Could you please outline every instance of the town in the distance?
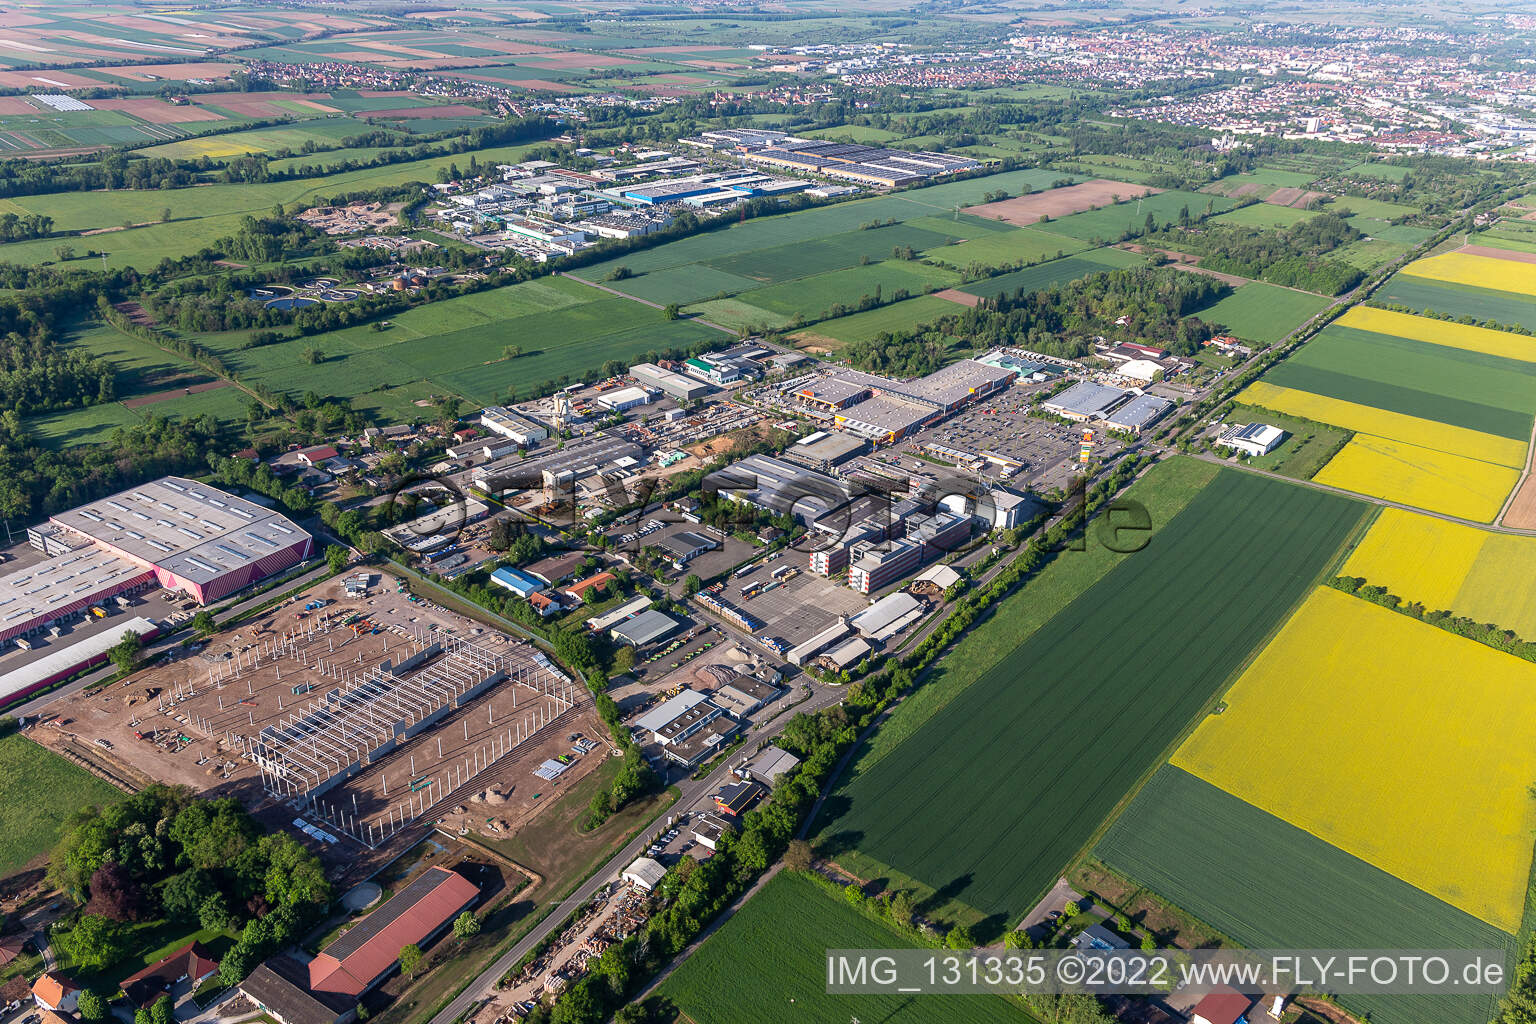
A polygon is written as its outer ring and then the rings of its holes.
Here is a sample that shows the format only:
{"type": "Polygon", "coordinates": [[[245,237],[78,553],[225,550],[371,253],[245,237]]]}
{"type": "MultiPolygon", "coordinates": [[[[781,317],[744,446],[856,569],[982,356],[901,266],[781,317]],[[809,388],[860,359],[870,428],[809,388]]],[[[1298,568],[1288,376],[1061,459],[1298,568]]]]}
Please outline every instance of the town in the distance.
{"type": "Polygon", "coordinates": [[[1536,156],[1536,9],[1516,3],[952,0],[357,0],[51,1],[0,10],[0,1024],[1532,1024],[1536,1015],[1536,156]],[[1350,975],[1194,972],[1195,963],[1284,961],[1303,952],[1373,965],[1350,975]],[[1434,966],[1471,962],[1478,970],[1436,983],[1434,966]]]}

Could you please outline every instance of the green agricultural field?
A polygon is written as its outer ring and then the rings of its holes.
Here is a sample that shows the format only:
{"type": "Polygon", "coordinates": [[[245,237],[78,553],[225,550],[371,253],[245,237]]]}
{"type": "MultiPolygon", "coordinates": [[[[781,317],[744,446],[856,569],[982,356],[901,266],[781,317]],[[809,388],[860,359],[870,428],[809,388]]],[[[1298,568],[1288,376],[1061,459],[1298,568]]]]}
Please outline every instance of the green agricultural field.
{"type": "MultiPolygon", "coordinates": [[[[1146,785],[1094,849],[1105,864],[1250,948],[1375,949],[1475,948],[1513,951],[1513,939],[1494,927],[1169,764],[1146,785]]],[[[1487,996],[1440,995],[1429,997],[1346,995],[1339,999],[1348,1008],[1394,1024],[1483,1024],[1492,1017],[1496,1000],[1487,996]]]]}
{"type": "Polygon", "coordinates": [[[58,450],[82,444],[104,443],[110,440],[112,432],[119,427],[137,425],[144,421],[139,417],[116,401],[77,409],[65,410],[29,417],[23,422],[26,428],[43,446],[58,450]]]}
{"type": "Polygon", "coordinates": [[[1199,216],[1209,211],[1220,213],[1231,208],[1234,202],[1226,197],[1171,190],[1141,199],[1081,212],[1036,225],[1041,230],[1084,240],[1119,241],[1128,230],[1140,231],[1144,226],[1147,215],[1151,214],[1159,225],[1176,222],[1186,207],[1192,216],[1199,216]]]}
{"type": "MultiPolygon", "coordinates": [[[[963,642],[951,649],[929,672],[922,685],[904,700],[891,718],[872,735],[850,768],[850,777],[868,770],[920,729],[924,723],[1043,626],[1060,609],[1068,605],[1130,555],[1109,550],[1103,543],[1114,536],[1105,532],[1101,517],[1086,531],[1080,550],[1064,551],[1048,563],[1024,587],[999,603],[993,614],[976,624],[963,642]]],[[[1153,539],[1219,472],[1217,465],[1188,458],[1176,458],[1157,464],[1128,490],[1127,495],[1147,509],[1153,525],[1153,539]]]]}
{"type": "Polygon", "coordinates": [[[662,268],[640,273],[622,280],[608,281],[592,276],[589,270],[577,270],[572,272],[577,278],[613,289],[623,294],[663,305],[673,303],[683,304],[721,295],[731,295],[760,287],[763,283],[720,270],[704,264],[662,268]]]}
{"type": "Polygon", "coordinates": [[[774,329],[787,327],[791,322],[791,317],[761,308],[736,298],[707,300],[684,307],[686,313],[696,315],[704,320],[732,329],[763,327],[774,329]]]}
{"type": "Polygon", "coordinates": [[[1522,441],[1529,439],[1536,406],[1536,364],[1367,331],[1335,324],[1327,328],[1265,374],[1266,382],[1522,441]]]}
{"type": "Polygon", "coordinates": [[[1308,591],[1360,518],[1365,506],[1352,500],[1230,470],[1219,474],[1137,555],[1125,559],[957,696],[910,738],[834,792],[817,840],[822,850],[861,877],[916,881],[930,911],[980,914],[980,930],[988,936],[1016,922],[1092,837],[1098,825],[1166,752],[1242,663],[1248,651],[1308,591]],[[1148,643],[1147,607],[1178,607],[1179,613],[1156,622],[1156,643],[1148,643]]]}
{"type": "Polygon", "coordinates": [[[796,341],[835,350],[849,344],[870,341],[885,332],[907,331],[945,316],[958,316],[965,308],[946,299],[929,295],[916,297],[873,310],[819,323],[809,330],[798,332],[792,336],[796,341]]]}
{"type": "Polygon", "coordinates": [[[1409,251],[1411,245],[1372,237],[1359,240],[1333,252],[1331,257],[1348,263],[1367,273],[1404,255],[1409,251]]]}
{"type": "MultiPolygon", "coordinates": [[[[626,267],[636,275],[699,264],[716,264],[780,246],[803,247],[808,253],[820,240],[859,231],[864,226],[894,219],[899,224],[922,220],[918,226],[941,238],[966,235],[967,217],[962,214],[951,223],[955,207],[978,203],[986,192],[1003,188],[1013,195],[1046,186],[1062,175],[1048,170],[1010,170],[1004,173],[926,187],[776,216],[764,216],[636,252],[626,253],[575,271],[589,281],[603,281],[616,267],[626,267]],[[937,227],[934,217],[952,226],[937,227]]],[[[869,230],[872,242],[879,241],[877,255],[887,256],[898,241],[890,226],[869,230]]],[[[749,258],[736,273],[751,277],[749,258]]],[[[857,254],[845,266],[860,263],[857,254]]]]}
{"type": "Polygon", "coordinates": [[[800,133],[801,137],[847,141],[869,145],[879,145],[903,138],[901,133],[866,125],[842,125],[835,127],[821,129],[800,133]]]}
{"type": "Polygon", "coordinates": [[[1198,318],[1208,323],[1224,325],[1233,335],[1262,345],[1275,344],[1328,305],[1330,300],[1321,296],[1260,282],[1252,282],[1238,288],[1231,294],[1197,313],[1198,318]]]}
{"type": "MultiPolygon", "coordinates": [[[[308,141],[327,147],[339,145],[342,139],[363,134],[377,129],[348,118],[318,118],[293,126],[261,128],[187,139],[139,150],[141,156],[194,160],[205,155],[216,160],[243,153],[268,153],[282,149],[298,150],[308,141]]],[[[348,151],[336,157],[355,155],[356,151],[348,151]]],[[[317,159],[317,153],[309,158],[317,159]]]]}
{"type": "Polygon", "coordinates": [[[72,812],[89,805],[109,805],[123,798],[123,792],[17,733],[0,738],[0,878],[13,874],[53,847],[63,824],[72,812]]]}
{"type": "Polygon", "coordinates": [[[710,261],[709,265],[717,270],[751,279],[747,287],[784,282],[893,257],[894,250],[909,248],[918,251],[941,246],[956,237],[906,224],[897,224],[884,227],[853,231],[818,239],[809,244],[794,243],[757,250],[710,261]]]}
{"type": "Polygon", "coordinates": [[[1328,211],[1342,214],[1347,210],[1358,216],[1388,221],[1420,213],[1420,209],[1415,206],[1353,196],[1339,196],[1327,207],[1328,211]]]}
{"type": "Polygon", "coordinates": [[[786,315],[802,314],[809,319],[818,318],[837,302],[852,307],[865,295],[874,295],[878,286],[883,297],[889,299],[897,289],[905,289],[913,295],[920,295],[930,286],[945,288],[957,283],[960,275],[949,270],[911,261],[890,260],[882,263],[833,271],[744,293],[739,297],[751,304],[786,315]]]}
{"type": "Polygon", "coordinates": [[[414,308],[391,319],[389,328],[378,332],[365,324],[249,350],[239,349],[240,336],[204,341],[221,352],[231,367],[243,377],[283,391],[301,393],[315,386],[317,368],[305,361],[304,352],[313,348],[325,356],[319,375],[327,393],[349,397],[426,380],[480,404],[499,402],[513,388],[523,389],[566,375],[577,377],[611,359],[630,361],[648,351],[688,347],[722,336],[721,332],[687,320],[666,321],[663,312],[562,277],[494,289],[414,308]],[[504,354],[508,346],[522,350],[515,358],[504,354]]]}
{"type": "Polygon", "coordinates": [[[1528,235],[1514,235],[1495,231],[1482,233],[1476,236],[1477,244],[1493,248],[1502,249],[1515,252],[1536,253],[1536,237],[1528,235]]]}
{"type": "Polygon", "coordinates": [[[788,1007],[793,1020],[807,1024],[846,1024],[851,1018],[886,1024],[984,1024],[1029,1020],[1024,1011],[1000,996],[910,998],[897,995],[829,996],[825,990],[825,950],[911,948],[915,943],[894,928],[849,905],[811,877],[785,870],[775,876],[674,972],[658,990],[695,1024],[782,1024],[788,1007]]]}
{"type": "Polygon", "coordinates": [[[1336,427],[1253,407],[1235,405],[1226,418],[1233,423],[1263,422],[1279,427],[1290,435],[1270,454],[1249,460],[1248,465],[1296,479],[1310,479],[1340,450],[1353,434],[1349,431],[1336,427]]]}
{"type": "Polygon", "coordinates": [[[1267,229],[1288,227],[1317,215],[1315,212],[1260,202],[1241,207],[1213,218],[1213,223],[1224,225],[1267,229]]]}
{"type": "Polygon", "coordinates": [[[1513,293],[1397,274],[1373,294],[1373,299],[1382,304],[1398,305],[1420,313],[1448,314],[1455,318],[1470,317],[1475,321],[1522,326],[1536,331],[1536,305],[1529,297],[1513,293]]]}
{"type": "Polygon", "coordinates": [[[1111,247],[1107,247],[1052,261],[983,280],[957,286],[957,290],[986,298],[995,298],[1001,295],[1011,295],[1018,291],[1030,292],[1067,283],[1095,273],[1145,264],[1145,259],[1140,255],[1111,247]]]}
{"type": "Polygon", "coordinates": [[[1025,227],[1002,232],[991,232],[974,236],[967,241],[930,249],[923,254],[927,258],[961,269],[977,264],[994,267],[1023,261],[1032,262],[1066,256],[1088,248],[1087,243],[1031,228],[1025,227]]]}
{"type": "Polygon", "coordinates": [[[120,331],[104,321],[93,321],[76,326],[66,337],[66,342],[114,364],[117,369],[114,385],[116,397],[122,399],[210,381],[213,377],[200,368],[187,363],[175,354],[120,331]]]}
{"type": "MultiPolygon", "coordinates": [[[[146,269],[165,257],[185,255],[237,230],[244,215],[267,215],[275,205],[309,205],[325,197],[414,181],[434,181],[440,168],[469,158],[461,154],[341,173],[319,178],[260,183],[220,184],[181,189],[80,192],[18,197],[0,201],[0,212],[37,213],[53,216],[55,231],[68,232],[122,228],[124,224],[149,225],[62,241],[82,256],[86,248],[109,252],[109,266],[139,266],[146,269]],[[170,212],[170,223],[160,223],[165,210],[170,212]]],[[[0,245],[0,261],[31,265],[55,259],[55,250],[62,240],[54,238],[0,245]]],[[[488,163],[520,160],[533,144],[479,151],[476,157],[488,163]]]]}

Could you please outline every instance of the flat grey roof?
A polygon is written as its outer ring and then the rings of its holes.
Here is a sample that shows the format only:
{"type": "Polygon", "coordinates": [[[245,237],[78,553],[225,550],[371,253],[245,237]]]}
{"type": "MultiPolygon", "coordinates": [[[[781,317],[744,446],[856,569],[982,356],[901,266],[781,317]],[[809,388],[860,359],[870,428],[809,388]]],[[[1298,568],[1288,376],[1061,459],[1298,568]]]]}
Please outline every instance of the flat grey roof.
{"type": "Polygon", "coordinates": [[[881,431],[899,432],[910,428],[940,411],[938,406],[925,402],[917,401],[892,394],[881,394],[865,400],[840,411],[839,415],[849,427],[867,426],[881,431]]]}
{"type": "Polygon", "coordinates": [[[1015,374],[1013,370],[966,359],[949,365],[906,385],[908,390],[919,397],[938,402],[943,405],[948,406],[964,399],[976,390],[1014,379],[1015,374]]]}
{"type": "Polygon", "coordinates": [[[664,613],[651,608],[614,627],[610,633],[626,640],[636,646],[641,646],[664,637],[673,632],[679,627],[680,623],[664,613]]]}
{"type": "Polygon", "coordinates": [[[192,583],[205,584],[229,572],[241,569],[295,543],[309,540],[309,535],[290,520],[268,508],[210,486],[179,477],[165,477],[53,516],[52,522],[123,553],[131,559],[167,570],[192,583]]]}
{"type": "Polygon", "coordinates": [[[1043,403],[1043,407],[1049,410],[1071,413],[1086,417],[1101,416],[1130,393],[1122,389],[1081,380],[1062,393],[1043,403]]]}
{"type": "Polygon", "coordinates": [[[651,732],[657,732],[690,710],[707,701],[707,695],[696,691],[684,690],[647,713],[635,722],[635,727],[651,732]]]}
{"type": "Polygon", "coordinates": [[[701,534],[689,531],[685,531],[661,539],[660,545],[678,556],[690,556],[699,551],[706,550],[712,550],[719,546],[718,542],[701,534]]]}
{"type": "Polygon", "coordinates": [[[8,630],[27,621],[49,617],[80,599],[109,589],[150,572],[148,568],[101,548],[84,547],[68,554],[48,559],[0,576],[0,631],[8,630]]]}
{"type": "Polygon", "coordinates": [[[1140,395],[1108,416],[1105,421],[1108,425],[1141,428],[1155,421],[1167,412],[1173,405],[1172,401],[1153,395],[1140,395]]]}

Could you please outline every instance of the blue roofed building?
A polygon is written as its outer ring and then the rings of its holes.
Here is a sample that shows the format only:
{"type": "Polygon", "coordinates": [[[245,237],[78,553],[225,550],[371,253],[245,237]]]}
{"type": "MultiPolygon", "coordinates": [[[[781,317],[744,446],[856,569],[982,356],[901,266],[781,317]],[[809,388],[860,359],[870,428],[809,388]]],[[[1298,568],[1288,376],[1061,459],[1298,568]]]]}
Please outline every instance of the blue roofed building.
{"type": "Polygon", "coordinates": [[[546,585],[542,580],[518,569],[504,567],[496,570],[490,575],[491,582],[508,590],[520,597],[525,598],[542,591],[546,585]]]}

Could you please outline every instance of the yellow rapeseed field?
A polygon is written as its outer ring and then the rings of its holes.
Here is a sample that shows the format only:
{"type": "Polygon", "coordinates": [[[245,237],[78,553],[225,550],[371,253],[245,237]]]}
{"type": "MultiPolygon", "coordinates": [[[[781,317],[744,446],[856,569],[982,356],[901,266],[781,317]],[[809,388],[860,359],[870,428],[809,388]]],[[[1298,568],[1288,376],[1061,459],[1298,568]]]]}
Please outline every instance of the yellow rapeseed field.
{"type": "Polygon", "coordinates": [[[1526,361],[1536,361],[1536,338],[1473,326],[1453,323],[1420,316],[1363,306],[1355,306],[1334,322],[1339,325],[1453,348],[1526,361]]]}
{"type": "Polygon", "coordinates": [[[1464,428],[1267,383],[1261,380],[1249,386],[1239,397],[1239,401],[1339,426],[1352,431],[1400,441],[1408,444],[1504,466],[1520,468],[1525,465],[1526,441],[1500,437],[1464,428]]]}
{"type": "Polygon", "coordinates": [[[1418,601],[1433,610],[1452,609],[1466,577],[1490,533],[1470,526],[1388,507],[1382,511],[1361,542],[1345,563],[1340,574],[1362,577],[1411,602],[1418,601]]]}
{"type": "Polygon", "coordinates": [[[1536,805],[1527,789],[1536,778],[1536,666],[1330,588],[1319,588],[1227,693],[1225,712],[1207,717],[1175,755],[1174,765],[1511,934],[1520,927],[1536,825],[1536,805]]]}
{"type": "Polygon", "coordinates": [[[1524,638],[1536,640],[1536,538],[1493,533],[1465,525],[1397,509],[1385,509],[1341,569],[1342,574],[1365,578],[1407,601],[1421,603],[1431,610],[1447,610],[1512,630],[1524,638]]]}
{"type": "Polygon", "coordinates": [[[1405,267],[1400,273],[1434,280],[1536,296],[1536,264],[1488,257],[1459,252],[1449,252],[1416,261],[1405,267]]]}
{"type": "Polygon", "coordinates": [[[1520,478],[1519,470],[1364,433],[1355,435],[1312,479],[1316,482],[1429,510],[1481,522],[1492,522],[1520,478]]]}

